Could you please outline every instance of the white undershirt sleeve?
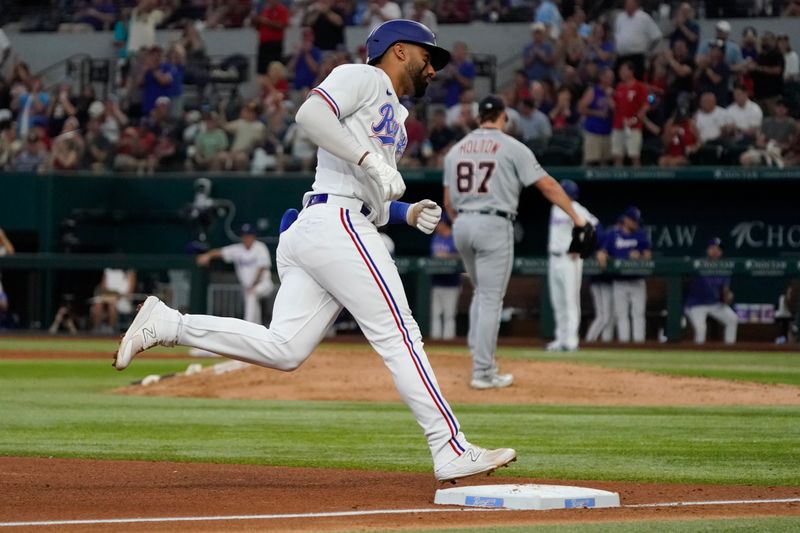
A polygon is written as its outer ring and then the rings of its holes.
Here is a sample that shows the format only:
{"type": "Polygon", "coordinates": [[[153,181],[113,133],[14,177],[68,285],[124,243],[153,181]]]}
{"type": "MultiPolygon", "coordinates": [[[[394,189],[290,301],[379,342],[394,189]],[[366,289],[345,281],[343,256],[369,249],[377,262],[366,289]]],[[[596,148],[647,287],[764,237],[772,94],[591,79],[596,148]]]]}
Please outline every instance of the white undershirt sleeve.
{"type": "Polygon", "coordinates": [[[306,133],[313,143],[337,157],[353,164],[358,165],[365,153],[369,151],[346,129],[342,125],[326,101],[320,96],[315,93],[311,93],[307,100],[302,104],[296,114],[295,121],[306,133]]]}

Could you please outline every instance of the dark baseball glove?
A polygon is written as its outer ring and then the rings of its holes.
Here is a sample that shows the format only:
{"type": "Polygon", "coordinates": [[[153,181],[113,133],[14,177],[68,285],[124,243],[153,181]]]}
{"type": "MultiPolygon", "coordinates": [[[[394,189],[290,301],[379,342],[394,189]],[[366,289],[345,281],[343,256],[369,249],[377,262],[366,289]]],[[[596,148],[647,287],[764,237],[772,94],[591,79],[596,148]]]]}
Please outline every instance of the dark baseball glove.
{"type": "Polygon", "coordinates": [[[579,254],[581,258],[587,258],[594,252],[597,246],[597,235],[595,229],[588,221],[584,226],[580,227],[574,226],[572,233],[572,239],[567,253],[574,253],[579,254]]]}

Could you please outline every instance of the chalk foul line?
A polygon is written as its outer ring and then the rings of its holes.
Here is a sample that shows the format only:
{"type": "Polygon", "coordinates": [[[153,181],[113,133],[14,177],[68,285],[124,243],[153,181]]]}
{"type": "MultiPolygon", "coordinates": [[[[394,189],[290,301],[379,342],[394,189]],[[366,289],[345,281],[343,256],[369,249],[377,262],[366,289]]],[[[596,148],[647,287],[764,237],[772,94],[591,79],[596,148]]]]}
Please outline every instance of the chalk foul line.
{"type": "MultiPolygon", "coordinates": [[[[0,522],[0,527],[22,527],[68,525],[81,525],[184,522],[219,521],[272,520],[320,518],[353,517],[375,515],[390,515],[424,513],[500,512],[508,512],[508,509],[460,508],[422,508],[420,509],[394,509],[330,512],[284,514],[238,515],[209,516],[157,517],[145,517],[106,519],[86,519],[64,520],[34,521],[0,522]]],[[[622,505],[621,508],[640,508],[727,505],[779,504],[784,503],[800,503],[800,498],[785,498],[781,499],[723,500],[682,502],[668,502],[622,505]]]]}

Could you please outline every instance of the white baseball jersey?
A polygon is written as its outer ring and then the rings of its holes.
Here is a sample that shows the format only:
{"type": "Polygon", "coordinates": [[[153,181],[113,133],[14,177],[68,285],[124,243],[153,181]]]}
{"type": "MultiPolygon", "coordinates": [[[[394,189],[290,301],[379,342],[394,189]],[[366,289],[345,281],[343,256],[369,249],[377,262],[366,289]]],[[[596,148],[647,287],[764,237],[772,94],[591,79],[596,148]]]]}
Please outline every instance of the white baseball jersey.
{"type": "Polygon", "coordinates": [[[247,288],[252,286],[260,269],[264,268],[268,270],[264,275],[268,275],[271,268],[271,259],[268,249],[264,243],[256,240],[248,250],[242,243],[238,243],[226,246],[221,249],[222,259],[226,262],[234,264],[236,274],[242,286],[247,288]]]}
{"type": "MultiPolygon", "coordinates": [[[[574,226],[574,222],[562,209],[555,205],[552,205],[549,226],[548,249],[549,253],[562,254],[567,252],[572,239],[572,231],[574,226]]],[[[577,214],[595,226],[598,224],[599,220],[577,201],[573,201],[572,205],[577,214]]]]}
{"type": "MultiPolygon", "coordinates": [[[[366,64],[347,64],[335,68],[325,80],[311,91],[325,100],[339,119],[344,129],[353,135],[358,142],[368,150],[380,154],[389,165],[395,168],[407,144],[407,137],[404,122],[409,112],[399,101],[388,75],[381,69],[366,64]]],[[[384,204],[382,188],[364,172],[358,165],[346,162],[320,147],[317,153],[316,177],[311,194],[324,193],[357,198],[376,213],[368,217],[378,225],[384,225],[388,219],[388,202],[384,204]]]]}
{"type": "Polygon", "coordinates": [[[128,277],[130,272],[120,269],[105,268],[104,271],[104,283],[107,290],[122,294],[128,294],[130,290],[128,277]]]}
{"type": "Polygon", "coordinates": [[[532,184],[549,174],[541,167],[530,149],[519,141],[497,129],[479,128],[469,134],[451,148],[445,158],[443,177],[444,185],[448,186],[450,200],[452,208],[471,210],[494,209],[516,214],[520,195],[523,188],[532,184]]]}

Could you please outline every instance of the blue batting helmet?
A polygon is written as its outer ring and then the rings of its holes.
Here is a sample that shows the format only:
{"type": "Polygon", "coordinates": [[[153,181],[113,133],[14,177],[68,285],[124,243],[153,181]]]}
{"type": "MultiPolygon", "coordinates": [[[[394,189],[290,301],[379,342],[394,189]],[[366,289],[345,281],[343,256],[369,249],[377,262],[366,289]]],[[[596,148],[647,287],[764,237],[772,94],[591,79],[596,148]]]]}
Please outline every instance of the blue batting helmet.
{"type": "Polygon", "coordinates": [[[577,200],[579,195],[579,187],[574,181],[566,179],[568,180],[562,180],[561,185],[566,194],[573,200],[577,200]]]}
{"type": "Polygon", "coordinates": [[[398,42],[412,43],[427,49],[431,56],[431,64],[436,71],[441,70],[450,62],[450,53],[443,48],[439,47],[434,34],[429,28],[419,22],[403,19],[396,19],[385,22],[371,32],[367,39],[366,45],[367,49],[367,64],[375,65],[389,47],[398,42]]]}

